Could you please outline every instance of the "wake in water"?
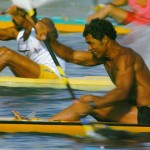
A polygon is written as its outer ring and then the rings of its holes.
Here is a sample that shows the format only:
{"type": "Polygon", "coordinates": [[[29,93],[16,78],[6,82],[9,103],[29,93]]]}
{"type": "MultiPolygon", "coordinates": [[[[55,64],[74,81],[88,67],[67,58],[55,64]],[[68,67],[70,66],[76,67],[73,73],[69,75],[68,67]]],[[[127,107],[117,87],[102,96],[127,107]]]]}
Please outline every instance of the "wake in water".
{"type": "Polygon", "coordinates": [[[150,56],[150,27],[148,26],[138,26],[134,24],[131,23],[131,24],[126,25],[126,27],[130,28],[132,31],[128,34],[121,38],[117,40],[120,44],[131,48],[142,56],[145,61],[145,62],[150,69],[150,58],[149,60],[150,56]]]}

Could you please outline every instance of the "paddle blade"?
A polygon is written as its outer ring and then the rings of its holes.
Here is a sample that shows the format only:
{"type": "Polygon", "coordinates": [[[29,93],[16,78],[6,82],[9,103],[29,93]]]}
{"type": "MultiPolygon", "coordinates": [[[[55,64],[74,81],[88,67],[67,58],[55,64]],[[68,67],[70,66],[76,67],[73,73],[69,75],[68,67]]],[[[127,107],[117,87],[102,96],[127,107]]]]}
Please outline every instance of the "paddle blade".
{"type": "Polygon", "coordinates": [[[13,4],[27,11],[29,16],[32,16],[34,13],[33,8],[36,8],[41,6],[46,5],[46,4],[51,2],[55,0],[24,0],[26,1],[20,0],[12,0],[13,4]]]}
{"type": "Polygon", "coordinates": [[[13,4],[27,11],[30,17],[31,16],[34,14],[33,8],[31,2],[31,0],[24,0],[26,1],[20,0],[12,0],[13,4]]]}
{"type": "Polygon", "coordinates": [[[23,9],[28,10],[26,11],[33,9],[31,8],[35,8],[48,4],[46,3],[50,3],[57,0],[24,0],[26,1],[20,0],[12,0],[13,4],[23,9]]]}

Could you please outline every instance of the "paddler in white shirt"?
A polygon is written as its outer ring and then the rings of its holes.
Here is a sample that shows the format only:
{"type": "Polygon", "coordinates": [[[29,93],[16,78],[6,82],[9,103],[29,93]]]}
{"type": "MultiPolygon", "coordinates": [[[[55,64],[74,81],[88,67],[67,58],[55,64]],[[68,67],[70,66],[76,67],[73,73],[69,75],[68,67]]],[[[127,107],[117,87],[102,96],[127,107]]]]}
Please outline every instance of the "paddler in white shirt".
{"type": "MultiPolygon", "coordinates": [[[[8,15],[13,9],[18,9],[15,14],[11,14],[13,23],[14,23],[14,26],[8,28],[2,29],[0,29],[0,40],[6,41],[11,40],[16,40],[18,45],[18,50],[19,52],[23,52],[24,54],[22,55],[9,48],[4,46],[0,47],[0,71],[2,71],[5,67],[9,67],[15,76],[19,77],[30,78],[51,79],[59,78],[60,76],[55,64],[44,43],[44,42],[40,41],[36,38],[36,34],[30,23],[26,20],[24,16],[27,14],[24,10],[14,7],[16,6],[11,6],[7,11],[8,15]]],[[[56,29],[52,21],[48,18],[43,18],[41,21],[45,24],[51,28],[51,35],[56,39],[58,38],[58,34],[56,29]]],[[[65,69],[65,61],[58,57],[57,58],[62,68],[65,69]]],[[[33,18],[36,22],[37,20],[36,13],[36,9],[33,18]]]]}

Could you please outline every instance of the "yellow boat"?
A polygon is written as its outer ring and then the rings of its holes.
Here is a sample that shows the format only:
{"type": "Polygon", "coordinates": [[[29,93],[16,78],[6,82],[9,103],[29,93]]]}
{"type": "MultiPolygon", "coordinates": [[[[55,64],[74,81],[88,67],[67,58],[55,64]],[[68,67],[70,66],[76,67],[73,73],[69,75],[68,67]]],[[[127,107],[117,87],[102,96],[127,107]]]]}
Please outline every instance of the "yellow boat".
{"type": "MultiPolygon", "coordinates": [[[[84,28],[84,26],[86,22],[83,18],[80,18],[70,19],[66,17],[57,16],[55,17],[50,17],[54,22],[57,29],[60,33],[70,33],[83,32],[84,28]]],[[[0,29],[3,29],[4,28],[13,26],[13,22],[12,24],[10,16],[8,16],[2,15],[4,16],[0,16],[0,29]]],[[[120,25],[115,25],[115,28],[118,34],[126,34],[130,32],[131,30],[128,28],[124,27],[120,25]]],[[[39,18],[42,18],[40,15],[39,18]]]]}
{"type": "Polygon", "coordinates": [[[59,134],[71,136],[80,137],[85,137],[90,135],[90,132],[99,132],[106,129],[114,131],[123,131],[123,133],[126,132],[134,134],[145,133],[150,133],[150,125],[146,125],[126,124],[122,124],[103,122],[92,122],[88,124],[85,125],[80,122],[61,122],[57,121],[55,122],[41,121],[43,120],[29,121],[24,120],[22,121],[13,121],[13,118],[0,118],[0,133],[35,133],[54,134],[59,134]]]}
{"type": "MultiPolygon", "coordinates": [[[[27,88],[45,88],[62,89],[67,89],[66,85],[65,85],[63,80],[61,79],[38,79],[28,78],[24,78],[9,76],[0,76],[0,87],[17,87],[22,88],[20,87],[27,88]]],[[[112,89],[115,87],[108,76],[85,76],[83,77],[72,77],[68,78],[69,84],[70,84],[72,89],[90,91],[107,91],[112,89]]]]}

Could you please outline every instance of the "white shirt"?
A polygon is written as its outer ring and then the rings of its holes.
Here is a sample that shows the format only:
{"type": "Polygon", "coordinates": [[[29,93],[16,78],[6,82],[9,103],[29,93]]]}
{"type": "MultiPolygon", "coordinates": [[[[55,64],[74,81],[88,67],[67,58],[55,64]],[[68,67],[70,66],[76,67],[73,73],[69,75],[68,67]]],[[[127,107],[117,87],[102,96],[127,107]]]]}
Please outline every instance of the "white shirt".
{"type": "MultiPolygon", "coordinates": [[[[44,43],[45,42],[40,41],[36,38],[36,34],[34,28],[33,30],[32,28],[31,33],[26,41],[23,41],[23,38],[24,30],[20,31],[17,37],[18,49],[20,52],[24,52],[27,57],[32,60],[38,64],[41,64],[46,66],[50,68],[60,77],[59,72],[57,69],[55,64],[48,50],[47,49],[47,48],[44,43]]],[[[56,57],[61,66],[64,71],[65,68],[65,61],[60,58],[57,55],[56,57]]]]}

